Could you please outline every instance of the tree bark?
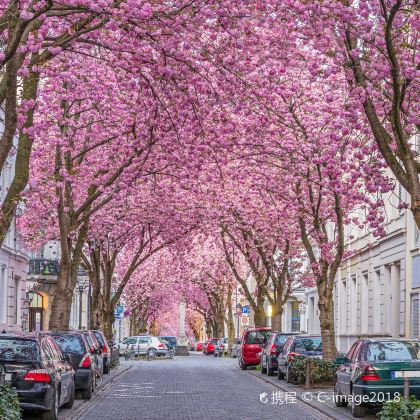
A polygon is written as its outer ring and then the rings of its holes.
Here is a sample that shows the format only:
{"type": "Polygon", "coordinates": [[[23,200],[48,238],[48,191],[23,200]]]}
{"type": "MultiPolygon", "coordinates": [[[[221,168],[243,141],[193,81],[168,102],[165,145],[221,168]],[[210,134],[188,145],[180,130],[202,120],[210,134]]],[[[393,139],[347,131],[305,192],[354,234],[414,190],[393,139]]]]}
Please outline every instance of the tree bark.
{"type": "Polygon", "coordinates": [[[277,300],[276,304],[273,306],[272,323],[272,327],[273,331],[276,331],[281,332],[282,330],[282,322],[283,308],[283,304],[282,300],[277,300]]]}
{"type": "Polygon", "coordinates": [[[233,318],[232,307],[232,286],[233,285],[229,284],[227,298],[227,314],[228,336],[228,349],[231,350],[234,344],[235,335],[234,316],[233,318]]]}

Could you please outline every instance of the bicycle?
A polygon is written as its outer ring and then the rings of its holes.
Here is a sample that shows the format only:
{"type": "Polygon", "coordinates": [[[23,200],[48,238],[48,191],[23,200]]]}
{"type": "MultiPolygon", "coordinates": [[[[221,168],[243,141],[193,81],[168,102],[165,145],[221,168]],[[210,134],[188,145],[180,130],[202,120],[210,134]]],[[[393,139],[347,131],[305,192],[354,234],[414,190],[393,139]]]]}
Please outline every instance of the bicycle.
{"type": "Polygon", "coordinates": [[[175,355],[175,351],[173,347],[170,347],[169,350],[169,358],[172,359],[173,359],[175,355]]]}
{"type": "Polygon", "coordinates": [[[103,376],[101,372],[97,369],[95,367],[95,373],[94,388],[96,389],[103,385],[103,376]]]}

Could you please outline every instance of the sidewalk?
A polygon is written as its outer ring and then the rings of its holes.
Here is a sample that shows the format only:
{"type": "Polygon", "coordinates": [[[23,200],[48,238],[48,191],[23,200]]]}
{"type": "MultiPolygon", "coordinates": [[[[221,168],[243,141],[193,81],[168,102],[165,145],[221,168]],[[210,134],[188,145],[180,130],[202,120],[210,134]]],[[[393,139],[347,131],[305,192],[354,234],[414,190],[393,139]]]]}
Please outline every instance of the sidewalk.
{"type": "Polygon", "coordinates": [[[79,415],[86,410],[88,405],[93,402],[107,389],[111,386],[113,381],[126,372],[134,365],[133,361],[125,361],[124,358],[120,358],[120,363],[118,367],[111,370],[109,374],[103,376],[103,383],[101,387],[95,390],[92,396],[91,400],[76,399],[72,408],[73,409],[67,409],[61,408],[59,412],[59,420],[65,420],[77,419],[81,416],[79,415]]]}
{"type": "MultiPolygon", "coordinates": [[[[342,408],[336,407],[333,398],[333,388],[331,387],[322,388],[314,386],[314,388],[306,389],[301,386],[289,384],[284,380],[278,380],[277,376],[270,377],[266,375],[261,374],[261,372],[254,370],[247,370],[248,373],[259,378],[259,379],[271,384],[275,387],[286,393],[288,392],[295,393],[297,398],[318,411],[333,419],[343,420],[348,419],[354,419],[349,408],[342,408]]],[[[370,411],[363,419],[376,419],[375,411],[370,411]]]]}

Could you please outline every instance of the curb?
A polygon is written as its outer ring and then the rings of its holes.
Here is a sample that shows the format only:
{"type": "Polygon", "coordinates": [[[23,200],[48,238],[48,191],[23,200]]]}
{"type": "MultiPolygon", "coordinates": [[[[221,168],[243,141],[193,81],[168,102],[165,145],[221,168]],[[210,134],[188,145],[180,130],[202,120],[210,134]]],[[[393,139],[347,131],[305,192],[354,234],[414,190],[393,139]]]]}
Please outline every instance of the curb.
{"type": "Polygon", "coordinates": [[[131,364],[125,368],[123,367],[117,372],[115,374],[109,381],[100,388],[97,389],[95,393],[93,393],[91,400],[83,400],[82,404],[79,406],[65,417],[65,420],[76,420],[80,418],[80,414],[85,411],[85,405],[96,401],[104,391],[106,391],[113,383],[113,382],[123,374],[132,368],[131,364]]]}
{"type": "MultiPolygon", "coordinates": [[[[337,417],[326,411],[318,406],[311,403],[302,399],[301,394],[300,396],[297,392],[296,397],[300,402],[309,407],[313,410],[318,412],[330,419],[337,420],[337,417]]],[[[283,387],[268,380],[261,376],[256,374],[251,371],[247,371],[247,373],[266,383],[271,385],[274,387],[286,392],[290,392],[290,388],[286,387],[283,387]]]]}

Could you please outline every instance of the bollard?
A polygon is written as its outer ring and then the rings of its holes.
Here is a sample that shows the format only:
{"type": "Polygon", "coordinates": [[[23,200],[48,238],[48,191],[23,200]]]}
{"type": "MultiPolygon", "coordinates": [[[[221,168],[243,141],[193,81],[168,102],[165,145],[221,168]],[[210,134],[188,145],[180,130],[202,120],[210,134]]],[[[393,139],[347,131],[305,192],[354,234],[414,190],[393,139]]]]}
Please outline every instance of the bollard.
{"type": "Polygon", "coordinates": [[[403,390],[404,394],[404,399],[406,399],[406,401],[409,397],[409,379],[408,377],[404,377],[404,386],[403,390]]]}
{"type": "Polygon", "coordinates": [[[306,370],[305,387],[306,389],[310,388],[311,383],[311,379],[310,377],[311,373],[310,366],[310,359],[308,358],[306,362],[306,370]]]}

